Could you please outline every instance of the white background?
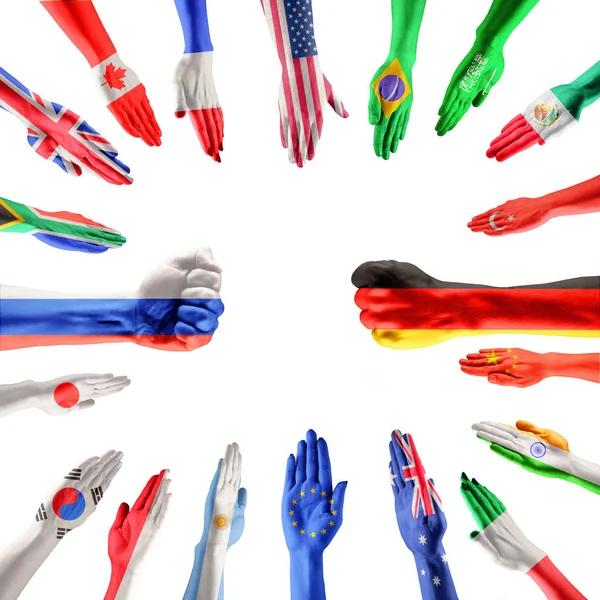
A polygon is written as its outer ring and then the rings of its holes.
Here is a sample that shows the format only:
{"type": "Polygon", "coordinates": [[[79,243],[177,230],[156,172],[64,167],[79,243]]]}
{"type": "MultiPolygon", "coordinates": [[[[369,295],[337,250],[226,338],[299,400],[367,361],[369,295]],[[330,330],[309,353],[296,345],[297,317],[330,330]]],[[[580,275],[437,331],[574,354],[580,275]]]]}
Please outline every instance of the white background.
{"type": "Polygon", "coordinates": [[[437,111],[453,71],[469,49],[489,2],[430,0],[426,8],[414,74],[415,102],[406,140],[388,163],[373,155],[367,112],[369,81],[388,53],[389,0],[365,2],[314,1],[321,65],[352,115],[344,122],[329,109],[316,159],[302,171],[289,164],[279,141],[277,98],[280,69],[258,1],[209,2],[216,82],[225,117],[225,149],[220,166],[203,155],[189,121],[174,119],[170,80],[184,44],[173,1],[96,1],[97,8],[122,57],[141,77],[164,133],[162,148],[149,148],[121,130],[96,93],[85,61],[36,1],[2,2],[1,65],[35,91],[80,113],[118,148],[136,180],[132,187],[114,187],[87,174],[75,180],[31,153],[21,123],[1,114],[0,195],[47,210],[72,210],[120,230],[129,239],[124,248],[98,256],[59,252],[25,235],[0,235],[0,281],[14,285],[85,292],[134,289],[147,271],[175,252],[209,243],[224,271],[222,295],[227,309],[211,345],[190,354],[171,354],[129,345],[39,348],[1,354],[1,381],[44,380],[72,373],[95,371],[129,375],[133,385],[87,412],[54,419],[38,411],[22,412],[0,421],[2,543],[8,543],[30,525],[40,501],[65,473],[84,458],[114,447],[125,452],[123,469],[90,522],[64,539],[21,596],[23,600],[101,598],[109,578],[106,538],[120,501],[133,502],[151,474],[171,468],[173,500],[156,553],[143,576],[147,598],[182,598],[202,528],[205,495],[219,458],[230,441],[239,441],[244,457],[243,482],[249,490],[246,532],[227,557],[226,598],[282,599],[289,596],[288,559],[280,522],[280,503],[286,458],[310,426],[329,441],[335,480],[349,479],[344,525],[325,555],[328,598],[420,598],[416,569],[397,529],[388,476],[388,438],[394,427],[413,434],[427,469],[444,500],[449,523],[445,544],[460,600],[531,600],[543,597],[531,580],[493,565],[469,539],[474,522],[458,491],[462,469],[498,494],[527,535],[543,549],[588,598],[598,598],[597,550],[599,497],[575,486],[534,476],[495,456],[470,430],[471,423],[488,419],[511,423],[522,417],[564,433],[577,455],[600,463],[597,435],[598,387],[578,380],[552,379],[526,390],[497,387],[461,373],[457,361],[467,353],[491,346],[516,346],[535,351],[598,352],[598,341],[544,337],[495,336],[458,339],[420,351],[393,351],[377,346],[360,323],[349,276],[365,260],[392,258],[412,262],[439,279],[501,285],[530,284],[598,273],[598,215],[562,218],[529,233],[492,240],[465,227],[471,217],[511,198],[542,195],[598,175],[599,105],[586,109],[581,124],[561,138],[500,164],[485,158],[485,150],[504,124],[548,88],[571,81],[597,60],[597,25],[600,9],[592,3],[544,0],[515,32],[505,49],[506,73],[481,109],[471,109],[456,130],[440,140],[434,132],[437,111]]]}

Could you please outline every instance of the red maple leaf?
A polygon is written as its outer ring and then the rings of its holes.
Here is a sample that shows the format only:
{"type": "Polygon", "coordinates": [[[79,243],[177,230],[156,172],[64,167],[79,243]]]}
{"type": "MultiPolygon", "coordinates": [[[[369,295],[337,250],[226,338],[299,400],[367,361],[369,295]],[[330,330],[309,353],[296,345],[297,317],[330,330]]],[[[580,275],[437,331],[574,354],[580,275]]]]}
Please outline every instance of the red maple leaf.
{"type": "Polygon", "coordinates": [[[108,84],[111,89],[121,90],[125,88],[125,84],[123,80],[126,75],[126,69],[120,67],[116,68],[111,62],[106,67],[104,75],[105,83],[101,84],[103,85],[108,84]]]}

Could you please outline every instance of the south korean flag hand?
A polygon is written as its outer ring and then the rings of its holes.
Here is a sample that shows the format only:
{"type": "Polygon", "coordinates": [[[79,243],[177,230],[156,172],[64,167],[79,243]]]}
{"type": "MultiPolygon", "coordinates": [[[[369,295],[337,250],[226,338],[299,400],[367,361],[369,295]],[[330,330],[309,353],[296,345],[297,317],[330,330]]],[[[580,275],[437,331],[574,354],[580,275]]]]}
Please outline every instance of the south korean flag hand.
{"type": "Polygon", "coordinates": [[[58,540],[62,540],[68,532],[82,525],[95,510],[103,496],[121,467],[122,452],[111,450],[100,457],[93,457],[86,460],[66,474],[57,487],[40,506],[36,515],[36,520],[43,529],[58,540]]]}

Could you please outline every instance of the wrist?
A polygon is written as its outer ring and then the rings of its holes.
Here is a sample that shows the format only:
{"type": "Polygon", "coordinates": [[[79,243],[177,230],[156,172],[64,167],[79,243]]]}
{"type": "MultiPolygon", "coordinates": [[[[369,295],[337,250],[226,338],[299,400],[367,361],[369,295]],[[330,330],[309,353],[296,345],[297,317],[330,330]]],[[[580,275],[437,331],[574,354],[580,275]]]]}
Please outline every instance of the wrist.
{"type": "Polygon", "coordinates": [[[496,32],[491,31],[486,25],[482,24],[476,31],[476,37],[474,47],[484,48],[501,52],[508,38],[500,35],[496,32]]]}
{"type": "Polygon", "coordinates": [[[325,592],[323,568],[323,551],[307,551],[301,550],[290,552],[290,570],[291,592],[291,600],[325,600],[325,592]]]}

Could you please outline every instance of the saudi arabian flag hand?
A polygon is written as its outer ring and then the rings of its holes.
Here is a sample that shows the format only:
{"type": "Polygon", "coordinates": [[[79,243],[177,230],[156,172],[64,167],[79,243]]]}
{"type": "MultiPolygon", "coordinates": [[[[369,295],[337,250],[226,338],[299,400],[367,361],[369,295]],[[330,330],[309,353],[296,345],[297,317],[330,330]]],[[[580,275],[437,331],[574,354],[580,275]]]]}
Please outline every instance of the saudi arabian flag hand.
{"type": "Polygon", "coordinates": [[[481,531],[474,531],[470,534],[472,540],[483,548],[501,565],[509,569],[527,573],[542,561],[547,555],[527,538],[512,519],[503,503],[491,492],[475,479],[470,480],[463,472],[461,476],[461,493],[481,531]]]}
{"type": "Polygon", "coordinates": [[[126,242],[126,238],[117,231],[77,214],[64,211],[58,212],[49,212],[31,207],[0,197],[0,232],[29,233],[46,244],[62,250],[75,251],[94,254],[102,253],[111,248],[119,248],[126,242]]]}
{"type": "Polygon", "coordinates": [[[466,114],[471,106],[478,107],[482,105],[493,87],[500,79],[504,70],[504,60],[501,48],[496,47],[476,42],[455,71],[448,86],[441,106],[438,112],[439,118],[435,128],[438,135],[443,136],[454,128],[466,114]]]}
{"type": "Polygon", "coordinates": [[[479,438],[491,443],[491,450],[497,454],[533,473],[547,477],[562,479],[577,484],[594,493],[600,494],[600,466],[582,459],[570,452],[568,441],[563,436],[552,430],[540,428],[529,422],[520,420],[516,424],[516,428],[491,421],[486,421],[472,425],[479,438]]]}

